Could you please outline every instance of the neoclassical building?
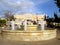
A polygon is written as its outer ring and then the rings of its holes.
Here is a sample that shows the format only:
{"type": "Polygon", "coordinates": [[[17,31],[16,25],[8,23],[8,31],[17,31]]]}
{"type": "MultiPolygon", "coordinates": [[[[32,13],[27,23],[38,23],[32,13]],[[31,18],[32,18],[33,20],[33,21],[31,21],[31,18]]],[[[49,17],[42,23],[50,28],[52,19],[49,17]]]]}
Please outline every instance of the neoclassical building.
{"type": "Polygon", "coordinates": [[[35,21],[35,22],[44,20],[45,16],[44,14],[37,15],[35,14],[22,14],[18,15],[14,15],[15,19],[16,17],[15,21],[17,25],[19,20],[20,21],[23,20],[21,21],[27,20],[31,22],[31,21],[35,21]]]}

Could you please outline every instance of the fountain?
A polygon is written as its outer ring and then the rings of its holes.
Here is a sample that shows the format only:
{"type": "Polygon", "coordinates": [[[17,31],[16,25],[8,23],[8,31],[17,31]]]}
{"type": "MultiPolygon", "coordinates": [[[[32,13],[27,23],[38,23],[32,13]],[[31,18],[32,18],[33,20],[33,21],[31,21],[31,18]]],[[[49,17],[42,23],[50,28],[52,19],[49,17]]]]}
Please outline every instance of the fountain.
{"type": "MultiPolygon", "coordinates": [[[[55,38],[56,38],[56,30],[44,30],[44,21],[40,21],[39,23],[41,26],[41,30],[39,30],[37,29],[38,25],[29,25],[28,27],[27,22],[27,21],[26,19],[23,23],[24,27],[23,25],[24,29],[23,31],[17,30],[15,30],[15,24],[14,26],[15,22],[13,21],[11,21],[11,30],[3,30],[2,33],[3,37],[2,38],[9,40],[13,40],[26,41],[36,41],[49,40],[55,38]],[[28,30],[28,28],[29,28],[29,29],[28,30]],[[36,29],[36,30],[35,31],[35,29],[36,29]],[[12,31],[13,30],[15,31],[12,31]]],[[[18,27],[21,28],[20,26],[22,21],[19,21],[18,27]]]]}

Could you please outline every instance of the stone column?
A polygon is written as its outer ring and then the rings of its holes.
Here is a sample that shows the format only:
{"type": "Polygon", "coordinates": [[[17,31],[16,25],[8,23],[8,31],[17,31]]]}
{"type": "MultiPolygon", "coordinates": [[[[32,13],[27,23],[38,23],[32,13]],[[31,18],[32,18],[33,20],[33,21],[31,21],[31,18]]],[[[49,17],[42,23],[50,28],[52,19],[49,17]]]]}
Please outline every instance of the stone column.
{"type": "Polygon", "coordinates": [[[19,22],[18,26],[20,30],[21,26],[22,21],[21,20],[17,21],[19,22]]]}
{"type": "Polygon", "coordinates": [[[44,30],[44,21],[41,21],[41,30],[44,30]]]}
{"type": "Polygon", "coordinates": [[[24,29],[26,32],[27,28],[27,21],[25,19],[24,24],[24,29]]]}
{"type": "Polygon", "coordinates": [[[14,25],[14,21],[11,21],[11,30],[12,30],[16,29],[14,28],[15,26],[14,25]]]}

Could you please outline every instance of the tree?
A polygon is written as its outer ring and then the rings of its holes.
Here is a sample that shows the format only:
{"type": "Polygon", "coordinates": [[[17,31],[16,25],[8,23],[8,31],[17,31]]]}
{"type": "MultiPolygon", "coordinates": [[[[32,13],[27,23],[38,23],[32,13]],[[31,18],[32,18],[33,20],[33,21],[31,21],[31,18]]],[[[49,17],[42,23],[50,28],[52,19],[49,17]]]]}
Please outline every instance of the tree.
{"type": "Polygon", "coordinates": [[[47,27],[49,27],[53,28],[54,27],[53,22],[54,22],[54,18],[48,18],[46,19],[47,25],[47,27]]]}
{"type": "Polygon", "coordinates": [[[56,13],[54,13],[55,20],[56,19],[58,19],[58,17],[56,13]]]}
{"type": "Polygon", "coordinates": [[[15,20],[14,15],[15,14],[11,11],[7,11],[3,14],[5,15],[5,19],[8,21],[15,20]]]}
{"type": "Polygon", "coordinates": [[[44,20],[46,20],[50,17],[46,15],[45,15],[44,18],[44,20]]]}
{"type": "Polygon", "coordinates": [[[6,20],[0,20],[0,26],[2,27],[6,24],[6,20]]]}
{"type": "Polygon", "coordinates": [[[57,22],[58,22],[58,17],[56,13],[54,13],[54,21],[57,22]]]}
{"type": "Polygon", "coordinates": [[[59,8],[59,13],[60,11],[60,0],[55,0],[55,2],[58,8],[59,8]]]}
{"type": "Polygon", "coordinates": [[[58,16],[55,12],[54,15],[55,19],[54,17],[55,26],[57,22],[58,24],[58,28],[59,26],[60,20],[59,22],[60,18],[59,16],[58,18],[58,16]]]}

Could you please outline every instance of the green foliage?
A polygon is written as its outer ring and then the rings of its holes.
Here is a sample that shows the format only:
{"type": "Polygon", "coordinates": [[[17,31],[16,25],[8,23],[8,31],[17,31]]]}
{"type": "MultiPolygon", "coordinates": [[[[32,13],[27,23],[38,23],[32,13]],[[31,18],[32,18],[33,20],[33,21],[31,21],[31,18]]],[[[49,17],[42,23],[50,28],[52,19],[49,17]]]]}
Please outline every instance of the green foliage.
{"type": "Polygon", "coordinates": [[[2,27],[6,24],[6,20],[0,20],[0,26],[2,27]]]}
{"type": "Polygon", "coordinates": [[[55,2],[57,6],[59,9],[60,12],[60,0],[55,0],[55,2]]]}
{"type": "Polygon", "coordinates": [[[55,0],[56,5],[57,3],[58,8],[60,8],[60,0],[55,0]]]}
{"type": "Polygon", "coordinates": [[[54,14],[54,18],[57,19],[58,19],[58,16],[55,12],[54,14]]]}

